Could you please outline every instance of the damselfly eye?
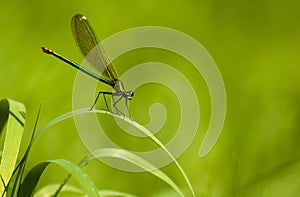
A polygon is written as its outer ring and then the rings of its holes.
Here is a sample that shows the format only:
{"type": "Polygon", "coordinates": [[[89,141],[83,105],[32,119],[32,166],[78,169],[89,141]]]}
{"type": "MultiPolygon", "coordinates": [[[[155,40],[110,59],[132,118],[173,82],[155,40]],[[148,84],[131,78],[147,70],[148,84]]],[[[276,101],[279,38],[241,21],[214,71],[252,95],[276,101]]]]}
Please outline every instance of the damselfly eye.
{"type": "Polygon", "coordinates": [[[126,96],[128,100],[131,100],[134,94],[134,92],[132,91],[128,91],[127,93],[126,91],[126,96]]]}

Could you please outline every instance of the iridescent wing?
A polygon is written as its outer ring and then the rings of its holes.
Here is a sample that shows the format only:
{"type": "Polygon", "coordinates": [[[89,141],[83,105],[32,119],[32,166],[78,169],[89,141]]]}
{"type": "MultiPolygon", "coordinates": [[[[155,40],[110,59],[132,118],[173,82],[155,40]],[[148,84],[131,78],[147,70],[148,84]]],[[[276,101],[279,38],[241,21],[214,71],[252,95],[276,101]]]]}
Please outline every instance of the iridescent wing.
{"type": "Polygon", "coordinates": [[[78,14],[77,14],[72,17],[71,26],[74,38],[81,52],[86,59],[87,57],[87,61],[98,70],[102,72],[102,76],[112,81],[114,81],[118,80],[118,76],[116,70],[115,70],[113,65],[108,58],[103,48],[99,43],[99,42],[86,17],[82,15],[78,14]]]}

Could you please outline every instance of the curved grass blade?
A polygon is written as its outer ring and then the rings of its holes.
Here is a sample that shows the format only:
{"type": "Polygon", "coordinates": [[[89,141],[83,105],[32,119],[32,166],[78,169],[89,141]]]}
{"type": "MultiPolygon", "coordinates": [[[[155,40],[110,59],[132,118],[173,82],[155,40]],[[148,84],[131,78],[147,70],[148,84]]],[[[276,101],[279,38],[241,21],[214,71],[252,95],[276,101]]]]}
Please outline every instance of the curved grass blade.
{"type": "Polygon", "coordinates": [[[78,181],[82,187],[84,192],[90,197],[99,197],[96,186],[94,184],[90,178],[88,177],[86,173],[81,170],[78,166],[67,160],[61,159],[57,159],[55,160],[51,160],[44,162],[38,164],[31,169],[26,176],[20,187],[20,189],[17,195],[21,197],[26,196],[32,196],[35,189],[37,185],[39,180],[45,169],[49,164],[54,163],[62,167],[72,174],[78,181]]]}
{"type": "MultiPolygon", "coordinates": [[[[48,185],[42,188],[34,194],[34,197],[42,197],[51,196],[55,190],[56,189],[61,185],[59,184],[50,184],[52,185],[48,185]]],[[[137,196],[130,194],[122,192],[111,190],[99,190],[98,192],[99,196],[104,197],[113,197],[117,196],[128,197],[137,197],[137,196]]],[[[85,197],[87,197],[88,196],[83,194],[85,193],[80,189],[74,186],[70,185],[65,185],[63,189],[62,188],[61,193],[63,192],[67,192],[73,194],[82,195],[85,197]]]]}
{"type": "MultiPolygon", "coordinates": [[[[51,185],[47,185],[38,190],[34,195],[34,197],[42,197],[49,196],[53,195],[53,191],[54,191],[61,185],[59,184],[49,184],[51,185]]],[[[63,192],[70,192],[70,193],[83,195],[85,193],[82,190],[74,186],[70,185],[65,185],[65,187],[60,191],[63,192]]]]}
{"type": "MultiPolygon", "coordinates": [[[[111,190],[101,190],[98,192],[101,197],[114,197],[118,196],[123,197],[137,197],[137,196],[130,194],[122,192],[115,191],[111,190]]],[[[84,196],[86,197],[86,195],[84,196]]]]}
{"type": "Polygon", "coordinates": [[[74,38],[81,52],[88,61],[91,64],[97,69],[101,72],[104,77],[113,81],[117,81],[118,77],[116,70],[115,70],[113,65],[110,61],[105,52],[102,46],[100,45],[96,35],[90,25],[86,17],[80,14],[77,14],[72,17],[71,26],[74,38]]]}
{"type": "MultiPolygon", "coordinates": [[[[54,119],[49,122],[41,129],[39,131],[34,138],[35,141],[42,133],[43,133],[49,128],[54,125],[66,119],[71,118],[74,116],[82,114],[94,112],[94,110],[92,110],[89,108],[84,108],[82,109],[74,110],[66,113],[54,119]]],[[[113,112],[106,110],[100,110],[102,114],[103,113],[105,114],[109,114],[113,115],[113,112]]]]}
{"type": "Polygon", "coordinates": [[[23,182],[20,186],[17,197],[18,196],[32,196],[33,194],[33,192],[40,178],[40,177],[47,166],[48,166],[49,162],[44,162],[39,164],[38,164],[32,168],[26,176],[23,182]]]}
{"type": "Polygon", "coordinates": [[[91,160],[104,157],[109,157],[122,159],[135,165],[154,175],[172,187],[179,195],[183,197],[184,196],[183,194],[177,185],[165,174],[164,173],[149,162],[142,158],[130,152],[123,149],[109,148],[105,148],[103,149],[99,149],[95,151],[92,152],[91,155],[87,156],[80,164],[82,166],[87,165],[91,160]]]}
{"type": "Polygon", "coordinates": [[[147,129],[141,125],[137,123],[126,117],[113,113],[109,111],[100,109],[96,109],[90,110],[90,108],[84,108],[82,109],[78,109],[64,114],[58,117],[51,121],[41,129],[38,133],[36,137],[37,137],[41,134],[47,129],[53,125],[61,121],[74,116],[87,113],[99,113],[111,115],[115,117],[119,118],[134,126],[149,137],[165,151],[174,162],[177,167],[183,176],[192,194],[192,196],[195,196],[195,194],[191,184],[188,178],[188,177],[180,165],[177,161],[164,145],[147,129]]]}
{"type": "Polygon", "coordinates": [[[25,106],[21,103],[12,100],[6,99],[0,100],[0,117],[1,121],[6,121],[1,123],[1,128],[3,129],[4,141],[3,149],[0,166],[0,170],[1,178],[5,185],[1,184],[0,187],[0,193],[4,193],[6,189],[5,188],[12,176],[14,171],[19,154],[19,150],[23,134],[24,127],[25,121],[25,117],[24,115],[26,112],[25,106]]]}
{"type": "MultiPolygon", "coordinates": [[[[169,185],[182,197],[184,196],[183,194],[177,185],[165,174],[160,170],[150,163],[142,158],[128,151],[122,149],[110,148],[105,148],[103,149],[99,149],[95,151],[94,151],[89,155],[84,158],[78,165],[80,167],[86,166],[91,160],[107,157],[117,158],[131,163],[152,174],[160,179],[169,185]]],[[[54,195],[56,195],[61,191],[72,176],[70,173],[63,182],[58,188],[54,195]]]]}

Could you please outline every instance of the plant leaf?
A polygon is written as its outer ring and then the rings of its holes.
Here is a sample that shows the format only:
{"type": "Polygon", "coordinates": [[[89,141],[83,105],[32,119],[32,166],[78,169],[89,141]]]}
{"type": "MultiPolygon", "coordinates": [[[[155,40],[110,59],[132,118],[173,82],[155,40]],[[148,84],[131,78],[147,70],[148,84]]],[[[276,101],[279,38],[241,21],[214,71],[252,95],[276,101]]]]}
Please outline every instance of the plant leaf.
{"type": "MultiPolygon", "coordinates": [[[[43,187],[37,192],[34,195],[34,197],[42,197],[49,196],[53,195],[53,191],[54,191],[61,185],[59,184],[49,184],[51,185],[47,185],[43,187]]],[[[70,185],[65,185],[65,187],[60,191],[63,192],[69,192],[83,195],[85,193],[82,190],[74,186],[70,185]]]]}
{"type": "Polygon", "coordinates": [[[137,197],[137,196],[130,194],[122,192],[115,191],[111,190],[101,190],[98,192],[101,197],[114,197],[118,196],[123,197],[137,197]]]}
{"type": "MultiPolygon", "coordinates": [[[[42,188],[37,192],[34,195],[34,197],[40,197],[51,196],[55,190],[56,189],[61,185],[59,184],[49,184],[51,185],[47,185],[42,188]]],[[[129,197],[137,197],[137,196],[130,194],[122,192],[111,190],[99,190],[98,192],[99,196],[104,197],[116,196],[129,197]]],[[[65,185],[61,192],[68,192],[70,193],[82,195],[85,197],[88,195],[83,195],[85,193],[80,189],[74,186],[70,185],[65,185]]]]}
{"type": "Polygon", "coordinates": [[[20,187],[20,189],[17,195],[21,197],[26,196],[32,196],[35,188],[36,188],[38,182],[45,169],[49,164],[54,163],[64,168],[76,178],[82,187],[84,192],[90,197],[99,197],[96,186],[94,184],[90,178],[88,177],[86,173],[81,170],[78,166],[67,160],[63,159],[58,159],[54,160],[50,160],[45,162],[40,163],[35,166],[29,171],[20,187]]]}
{"type": "Polygon", "coordinates": [[[195,194],[192,186],[190,181],[189,181],[188,177],[180,165],[174,157],[170,152],[163,144],[160,140],[155,137],[149,130],[136,122],[128,118],[114,113],[109,111],[100,109],[96,109],[90,110],[90,108],[81,108],[83,109],[79,109],[68,112],[58,117],[51,121],[47,124],[39,131],[35,137],[35,139],[40,135],[47,129],[53,125],[59,122],[68,118],[72,118],[74,116],[82,114],[91,113],[99,113],[111,115],[115,117],[119,118],[123,120],[137,128],[143,133],[145,134],[163,149],[169,156],[173,161],[183,176],[183,177],[187,184],[192,194],[192,196],[195,196],[195,194]]]}
{"type": "MultiPolygon", "coordinates": [[[[0,134],[4,135],[5,134],[4,138],[4,142],[2,156],[0,166],[0,173],[5,185],[7,185],[11,177],[15,167],[17,160],[18,156],[24,128],[25,120],[24,114],[26,113],[25,106],[21,103],[12,100],[6,99],[0,100],[0,121],[1,119],[0,128],[4,131],[0,134]]],[[[0,191],[2,194],[5,188],[2,183],[0,186],[0,191]]]]}
{"type": "Polygon", "coordinates": [[[133,154],[133,153],[123,149],[111,148],[106,148],[104,149],[99,149],[95,151],[92,152],[91,155],[86,158],[81,164],[81,165],[85,165],[90,161],[96,158],[107,157],[119,158],[136,165],[150,173],[151,173],[165,182],[173,188],[179,195],[183,197],[184,196],[183,194],[177,185],[164,173],[149,162],[142,158],[137,155],[133,154]]]}
{"type": "Polygon", "coordinates": [[[2,130],[6,123],[9,115],[9,103],[7,99],[4,99],[0,101],[0,131],[2,134],[2,130]]]}

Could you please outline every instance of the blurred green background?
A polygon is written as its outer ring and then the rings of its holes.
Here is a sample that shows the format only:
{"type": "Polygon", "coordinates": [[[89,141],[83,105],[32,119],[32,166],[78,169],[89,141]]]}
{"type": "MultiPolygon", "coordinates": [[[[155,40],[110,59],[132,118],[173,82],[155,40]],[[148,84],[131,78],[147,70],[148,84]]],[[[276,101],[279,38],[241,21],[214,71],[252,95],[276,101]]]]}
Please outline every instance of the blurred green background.
{"type": "MultiPolygon", "coordinates": [[[[300,55],[300,4],[297,0],[275,1],[268,0],[254,1],[247,0],[241,1],[200,0],[162,1],[155,0],[99,1],[42,1],[38,0],[24,1],[2,1],[0,11],[0,94],[1,98],[10,98],[24,103],[28,108],[26,132],[30,134],[41,101],[43,101],[39,128],[57,116],[72,110],[72,89],[76,71],[58,60],[42,53],[40,46],[47,46],[77,62],[81,62],[82,58],[77,49],[70,30],[70,18],[78,12],[86,15],[101,39],[128,28],[147,25],[164,26],[179,30],[198,40],[209,52],[216,62],[222,74],[226,88],[228,101],[226,122],[221,137],[212,152],[204,158],[198,158],[198,150],[209,123],[210,111],[210,101],[208,91],[201,76],[195,76],[193,68],[178,57],[161,50],[139,50],[125,55],[116,61],[115,65],[120,75],[135,64],[147,61],[158,61],[172,64],[190,79],[200,100],[201,116],[199,131],[191,145],[179,160],[189,177],[198,196],[298,196],[300,192],[300,133],[298,124],[300,120],[300,70],[299,65],[300,55]]],[[[76,163],[88,153],[82,144],[75,128],[73,120],[68,120],[51,128],[38,139],[34,145],[28,168],[46,159],[65,158],[76,163]]],[[[169,189],[166,184],[147,173],[128,173],[113,169],[99,162],[94,162],[85,168],[99,188],[120,190],[142,196],[151,196],[169,189]]],[[[136,121],[143,123],[149,122],[148,109],[152,102],[164,103],[169,114],[162,138],[168,140],[173,130],[177,125],[179,112],[173,95],[167,90],[150,85],[138,90],[131,104],[131,109],[136,121]],[[159,90],[163,94],[157,96],[151,93],[159,90]]],[[[55,167],[50,167],[38,187],[63,180],[66,173],[55,167]]],[[[172,164],[162,169],[183,189],[186,185],[176,166],[172,164]]],[[[134,141],[129,148],[138,149],[142,145],[134,141]]],[[[128,139],[119,139],[125,147],[128,139]]],[[[110,134],[117,139],[118,135],[110,134]]]]}

